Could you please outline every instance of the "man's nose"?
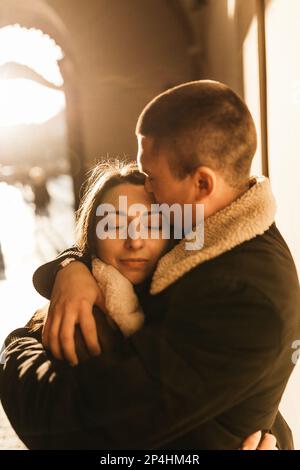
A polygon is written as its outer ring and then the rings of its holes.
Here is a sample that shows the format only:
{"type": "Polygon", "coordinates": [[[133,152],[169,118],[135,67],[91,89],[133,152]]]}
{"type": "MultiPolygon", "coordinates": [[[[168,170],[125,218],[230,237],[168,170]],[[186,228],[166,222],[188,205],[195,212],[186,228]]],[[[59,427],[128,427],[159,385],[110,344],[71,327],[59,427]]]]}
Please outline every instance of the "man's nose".
{"type": "Polygon", "coordinates": [[[153,191],[151,183],[148,177],[146,177],[145,183],[144,185],[146,192],[151,193],[153,193],[153,191]]]}

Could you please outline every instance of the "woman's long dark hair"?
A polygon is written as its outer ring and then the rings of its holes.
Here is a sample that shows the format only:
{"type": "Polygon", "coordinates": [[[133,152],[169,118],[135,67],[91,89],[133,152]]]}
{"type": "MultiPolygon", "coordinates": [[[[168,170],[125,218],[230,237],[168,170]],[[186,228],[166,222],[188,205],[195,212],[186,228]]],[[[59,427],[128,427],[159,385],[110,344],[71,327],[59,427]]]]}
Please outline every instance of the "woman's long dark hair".
{"type": "Polygon", "coordinates": [[[89,253],[91,256],[96,254],[95,234],[96,224],[96,209],[103,199],[108,190],[121,184],[128,183],[138,185],[144,185],[145,181],[145,175],[140,172],[136,163],[132,162],[127,163],[116,159],[112,161],[107,161],[99,163],[92,169],[90,176],[86,182],[84,194],[77,212],[76,233],[76,245],[82,253],[89,253]]]}

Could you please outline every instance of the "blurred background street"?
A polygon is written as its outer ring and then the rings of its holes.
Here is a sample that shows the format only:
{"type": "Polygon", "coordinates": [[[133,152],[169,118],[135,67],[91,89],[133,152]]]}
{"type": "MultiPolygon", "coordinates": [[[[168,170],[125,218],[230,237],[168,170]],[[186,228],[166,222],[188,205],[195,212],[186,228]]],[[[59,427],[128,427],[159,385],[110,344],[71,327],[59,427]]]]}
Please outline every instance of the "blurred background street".
{"type": "MultiPolygon", "coordinates": [[[[74,218],[71,179],[68,175],[61,175],[49,180],[47,184],[50,196],[49,211],[48,216],[36,214],[33,196],[30,188],[19,184],[15,186],[4,182],[0,183],[0,236],[3,260],[0,267],[0,344],[2,344],[5,338],[12,330],[25,324],[37,308],[43,305],[47,300],[40,296],[34,289],[32,283],[32,274],[39,265],[54,258],[61,251],[73,244],[74,218]]],[[[15,434],[8,421],[0,404],[0,449],[20,449],[25,448],[15,434]]]]}

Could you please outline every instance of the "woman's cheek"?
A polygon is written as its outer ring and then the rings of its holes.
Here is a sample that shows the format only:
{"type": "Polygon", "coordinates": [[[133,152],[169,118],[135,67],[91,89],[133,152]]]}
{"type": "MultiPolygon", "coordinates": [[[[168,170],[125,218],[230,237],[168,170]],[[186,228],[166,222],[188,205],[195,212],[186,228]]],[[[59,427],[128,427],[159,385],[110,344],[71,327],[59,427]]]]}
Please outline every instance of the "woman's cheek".
{"type": "Polygon", "coordinates": [[[115,248],[116,240],[105,239],[103,240],[98,240],[97,247],[97,255],[99,259],[106,263],[111,264],[114,258],[115,253],[116,249],[115,248]]]}
{"type": "Polygon", "coordinates": [[[152,257],[154,261],[155,259],[155,265],[159,259],[167,250],[169,242],[170,241],[165,239],[159,238],[161,239],[155,240],[156,239],[151,240],[153,245],[152,248],[152,257]]]}

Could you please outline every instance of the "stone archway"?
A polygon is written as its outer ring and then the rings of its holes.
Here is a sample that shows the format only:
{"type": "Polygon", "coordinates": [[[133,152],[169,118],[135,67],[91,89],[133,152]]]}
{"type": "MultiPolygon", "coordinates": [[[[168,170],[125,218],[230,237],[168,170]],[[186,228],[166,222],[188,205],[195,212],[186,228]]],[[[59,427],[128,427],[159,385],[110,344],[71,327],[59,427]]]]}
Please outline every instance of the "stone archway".
{"type": "Polygon", "coordinates": [[[43,33],[47,34],[61,47],[64,52],[64,58],[57,63],[64,81],[63,90],[65,94],[66,102],[66,116],[68,140],[68,155],[70,166],[70,170],[73,182],[75,207],[78,207],[80,195],[80,189],[83,181],[85,168],[84,164],[85,160],[84,148],[82,136],[81,115],[81,106],[78,88],[76,81],[76,72],[77,68],[76,59],[72,49],[71,41],[67,29],[61,19],[51,7],[43,0],[26,0],[26,2],[19,0],[0,0],[0,27],[17,24],[24,27],[40,29],[43,33]]]}

